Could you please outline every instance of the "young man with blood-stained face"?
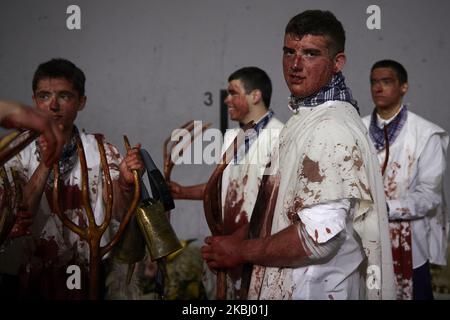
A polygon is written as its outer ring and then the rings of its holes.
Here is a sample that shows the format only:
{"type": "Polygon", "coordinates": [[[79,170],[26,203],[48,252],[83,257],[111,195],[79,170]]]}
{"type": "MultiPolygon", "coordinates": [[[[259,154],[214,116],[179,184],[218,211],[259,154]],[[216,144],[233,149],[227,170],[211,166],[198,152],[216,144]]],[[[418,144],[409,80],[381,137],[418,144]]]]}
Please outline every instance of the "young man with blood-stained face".
{"type": "Polygon", "coordinates": [[[283,49],[283,67],[284,77],[291,94],[289,106],[293,114],[279,135],[279,151],[271,155],[271,163],[278,163],[278,169],[275,174],[264,177],[250,222],[229,236],[207,237],[202,252],[203,258],[211,269],[233,268],[244,264],[244,271],[241,281],[241,299],[388,299],[393,297],[393,274],[384,195],[378,163],[354,100],[341,72],[346,60],[344,51],[345,33],[341,24],[330,11],[309,10],[294,16],[286,26],[283,49]]]}
{"type": "MultiPolygon", "coordinates": [[[[0,283],[20,283],[18,290],[21,296],[26,298],[67,299],[86,298],[89,257],[89,248],[87,243],[61,223],[55,212],[52,193],[54,177],[52,167],[44,162],[43,154],[49,146],[49,141],[45,136],[41,136],[6,164],[18,172],[23,194],[20,207],[25,208],[30,215],[32,222],[28,233],[10,242],[0,254],[2,279],[11,279],[0,283]],[[67,269],[71,264],[80,267],[82,280],[81,290],[69,290],[67,283],[67,269]]],[[[81,140],[86,157],[87,167],[89,199],[97,225],[101,224],[105,217],[105,209],[108,198],[105,182],[101,167],[100,156],[96,135],[103,144],[112,180],[113,204],[113,215],[115,220],[120,220],[130,204],[134,189],[134,178],[132,170],[142,171],[143,165],[139,153],[140,144],[134,147],[123,158],[115,147],[105,141],[104,136],[85,133],[74,124],[78,113],[85,108],[87,99],[85,95],[85,76],[82,70],[66,59],[53,59],[38,66],[33,78],[33,98],[36,108],[49,114],[60,128],[64,139],[64,147],[59,156],[60,186],[59,194],[62,213],[76,224],[84,228],[89,224],[81,190],[81,169],[77,150],[76,137],[81,140]]],[[[101,245],[105,245],[110,239],[112,234],[109,227],[101,239],[101,245]]],[[[2,294],[8,296],[7,287],[1,286],[2,294]]],[[[13,287],[10,295],[17,289],[13,287]]]]}
{"type": "MultiPolygon", "coordinates": [[[[262,69],[255,67],[244,67],[233,72],[228,78],[227,96],[224,101],[228,108],[230,118],[239,123],[240,127],[227,130],[224,137],[223,152],[228,148],[238,133],[241,127],[251,121],[255,122],[254,130],[247,143],[241,146],[245,147],[226,168],[222,176],[222,199],[224,230],[225,234],[232,234],[250,221],[261,181],[272,150],[276,147],[279,133],[283,125],[275,116],[270,106],[272,87],[270,78],[262,69]]],[[[183,187],[171,181],[172,194],[176,199],[203,199],[205,184],[188,187],[183,187]]],[[[227,295],[228,299],[235,299],[240,298],[240,280],[242,269],[241,265],[228,271],[228,290],[227,295]]],[[[206,269],[204,279],[204,284],[208,298],[215,298],[215,276],[206,269]]]]}

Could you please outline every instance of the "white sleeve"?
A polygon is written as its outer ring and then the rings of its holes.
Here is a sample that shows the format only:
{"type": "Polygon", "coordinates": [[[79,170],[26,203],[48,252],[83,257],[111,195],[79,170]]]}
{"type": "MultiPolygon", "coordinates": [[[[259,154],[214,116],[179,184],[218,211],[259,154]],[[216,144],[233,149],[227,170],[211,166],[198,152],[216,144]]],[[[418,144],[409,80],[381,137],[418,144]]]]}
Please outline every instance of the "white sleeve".
{"type": "Polygon", "coordinates": [[[315,242],[320,244],[326,242],[340,233],[346,226],[346,220],[347,216],[350,211],[351,204],[349,199],[341,199],[339,200],[322,203],[302,210],[297,214],[304,225],[307,233],[315,242]]]}

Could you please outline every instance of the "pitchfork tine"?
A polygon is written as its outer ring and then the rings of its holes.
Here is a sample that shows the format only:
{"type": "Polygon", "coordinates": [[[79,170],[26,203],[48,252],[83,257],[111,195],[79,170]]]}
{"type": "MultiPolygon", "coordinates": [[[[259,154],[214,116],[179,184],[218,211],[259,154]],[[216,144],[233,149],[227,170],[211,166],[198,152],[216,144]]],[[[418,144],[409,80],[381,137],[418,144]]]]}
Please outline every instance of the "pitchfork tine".
{"type": "MultiPolygon", "coordinates": [[[[90,204],[88,182],[88,170],[84,151],[82,143],[79,137],[76,139],[81,170],[82,196],[82,203],[88,219],[88,227],[82,228],[70,220],[62,211],[60,206],[58,197],[59,183],[59,169],[58,164],[54,165],[53,204],[55,212],[65,226],[78,235],[89,244],[90,253],[89,282],[90,282],[89,293],[91,299],[98,299],[99,276],[101,259],[118,241],[130,219],[137,207],[140,195],[140,185],[139,176],[136,170],[133,170],[135,187],[132,203],[112,240],[104,247],[100,247],[101,237],[109,225],[112,217],[113,199],[113,188],[108,164],[102,138],[96,135],[102,170],[105,179],[106,191],[106,208],[105,217],[100,226],[97,226],[94,213],[90,204]]],[[[130,148],[128,140],[125,136],[124,138],[127,151],[130,148]]]]}
{"type": "MultiPolygon", "coordinates": [[[[164,159],[164,176],[167,181],[170,181],[171,172],[175,164],[175,162],[186,150],[193,142],[198,135],[203,132],[211,126],[211,123],[202,124],[202,130],[200,131],[194,132],[189,142],[183,144],[179,153],[175,155],[175,159],[172,158],[172,152],[175,147],[184,140],[178,141],[172,141],[171,136],[166,139],[164,145],[164,153],[163,151],[164,159]]],[[[190,132],[195,128],[195,123],[193,120],[184,124],[180,129],[184,129],[190,132]]]]}

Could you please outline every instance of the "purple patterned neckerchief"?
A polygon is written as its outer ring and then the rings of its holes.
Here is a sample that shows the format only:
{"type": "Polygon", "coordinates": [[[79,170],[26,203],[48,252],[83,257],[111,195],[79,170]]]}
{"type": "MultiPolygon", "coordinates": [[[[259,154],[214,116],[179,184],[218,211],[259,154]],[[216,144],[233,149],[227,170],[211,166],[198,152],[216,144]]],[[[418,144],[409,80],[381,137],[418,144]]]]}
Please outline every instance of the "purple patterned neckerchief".
{"type": "MultiPolygon", "coordinates": [[[[266,126],[274,114],[273,110],[269,109],[265,116],[256,123],[252,130],[250,134],[245,136],[245,144],[241,145],[236,154],[234,157],[233,163],[236,164],[246,155],[249,150],[251,145],[256,139],[258,137],[261,130],[266,127],[266,126]]],[[[241,123],[240,125],[241,129],[243,126],[241,123]]]]}
{"type": "MultiPolygon", "coordinates": [[[[407,119],[407,108],[404,104],[401,110],[395,117],[387,126],[388,136],[389,145],[392,145],[399,134],[405,123],[407,119]]],[[[370,136],[374,143],[375,147],[378,151],[385,149],[385,141],[383,128],[379,128],[377,124],[377,116],[375,108],[371,116],[371,120],[370,124],[369,129],[370,136]]]]}
{"type": "Polygon", "coordinates": [[[345,84],[345,79],[341,72],[339,72],[333,76],[329,84],[325,86],[317,93],[308,97],[302,98],[298,98],[292,95],[290,96],[290,100],[288,106],[295,114],[298,113],[298,108],[303,107],[313,107],[322,104],[327,101],[344,101],[348,102],[353,105],[359,114],[359,109],[357,105],[357,101],[353,99],[351,91],[345,84]]]}

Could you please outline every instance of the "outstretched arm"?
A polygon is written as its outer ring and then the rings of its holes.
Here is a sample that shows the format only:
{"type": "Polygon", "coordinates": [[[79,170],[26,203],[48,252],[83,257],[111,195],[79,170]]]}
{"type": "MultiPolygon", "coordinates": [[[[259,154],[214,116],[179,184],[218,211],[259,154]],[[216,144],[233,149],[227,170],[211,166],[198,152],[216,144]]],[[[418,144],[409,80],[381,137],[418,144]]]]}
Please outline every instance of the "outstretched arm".
{"type": "Polygon", "coordinates": [[[49,114],[41,110],[33,108],[14,102],[0,101],[0,125],[6,128],[21,128],[36,131],[42,134],[46,141],[47,148],[43,152],[44,162],[48,168],[54,163],[58,161],[64,144],[64,140],[61,129],[57,125],[49,114]]]}
{"type": "MultiPolygon", "coordinates": [[[[24,235],[29,233],[28,229],[33,222],[33,218],[36,214],[45,189],[46,183],[51,169],[45,165],[42,159],[29,180],[25,175],[22,165],[15,157],[11,164],[13,168],[14,166],[18,173],[18,178],[15,182],[22,186],[16,186],[17,190],[22,189],[22,196],[18,199],[19,203],[18,202],[17,218],[10,234],[10,237],[15,237],[24,235]]],[[[47,145],[42,135],[38,140],[41,150],[47,145]]]]}
{"type": "Polygon", "coordinates": [[[200,184],[192,186],[182,186],[176,182],[170,181],[170,187],[173,199],[179,199],[198,200],[202,200],[203,198],[204,193],[206,185],[207,184],[200,184]]]}

